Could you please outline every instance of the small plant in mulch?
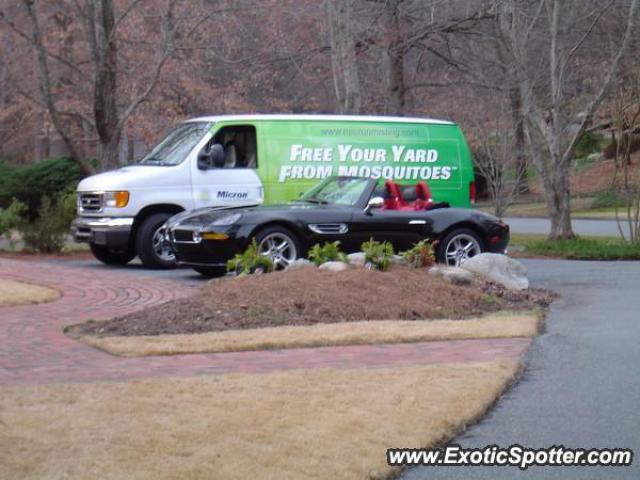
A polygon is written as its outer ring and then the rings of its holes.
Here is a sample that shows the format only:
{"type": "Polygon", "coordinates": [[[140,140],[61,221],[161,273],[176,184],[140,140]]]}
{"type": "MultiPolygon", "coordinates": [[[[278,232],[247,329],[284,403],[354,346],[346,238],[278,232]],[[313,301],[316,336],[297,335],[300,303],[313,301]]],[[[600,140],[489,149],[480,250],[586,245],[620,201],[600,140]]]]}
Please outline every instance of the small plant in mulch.
{"type": "Polygon", "coordinates": [[[435,257],[433,248],[430,242],[426,240],[422,240],[414,245],[412,248],[404,252],[403,256],[407,264],[415,268],[432,267],[435,263],[435,257]]]}
{"type": "Polygon", "coordinates": [[[340,250],[340,241],[336,241],[334,242],[326,242],[322,245],[316,244],[309,250],[308,257],[315,265],[319,266],[330,261],[339,261],[348,263],[348,258],[346,254],[340,250]]]}
{"type": "Polygon", "coordinates": [[[227,262],[227,269],[229,272],[233,272],[239,275],[241,274],[264,273],[274,271],[274,263],[270,257],[260,254],[256,241],[253,239],[250,245],[243,253],[235,255],[234,257],[227,262]]]}
{"type": "Polygon", "coordinates": [[[380,242],[376,241],[371,238],[369,241],[365,242],[360,246],[365,255],[365,264],[372,269],[384,271],[388,269],[392,262],[394,252],[392,244],[389,242],[380,242]]]}

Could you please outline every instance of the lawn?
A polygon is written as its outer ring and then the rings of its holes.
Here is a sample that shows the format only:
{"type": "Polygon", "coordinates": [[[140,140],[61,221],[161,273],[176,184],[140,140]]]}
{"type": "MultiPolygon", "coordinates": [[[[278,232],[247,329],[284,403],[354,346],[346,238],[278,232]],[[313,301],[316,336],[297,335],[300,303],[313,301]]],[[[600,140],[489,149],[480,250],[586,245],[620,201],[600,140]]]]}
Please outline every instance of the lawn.
{"type": "Polygon", "coordinates": [[[511,234],[510,251],[527,256],[545,256],[559,258],[589,260],[640,260],[640,244],[630,244],[623,241],[619,238],[611,237],[578,237],[568,240],[547,240],[546,235],[520,234],[511,234]]]}
{"type": "Polygon", "coordinates": [[[130,356],[172,355],[176,354],[203,353],[346,345],[401,343],[478,338],[533,337],[538,333],[542,317],[540,312],[501,312],[482,317],[462,320],[400,321],[369,321],[298,326],[269,327],[254,329],[211,332],[194,335],[181,335],[81,337],[87,343],[115,355],[130,356]]]}
{"type": "Polygon", "coordinates": [[[240,374],[128,382],[3,388],[0,394],[0,449],[3,453],[0,478],[131,479],[279,479],[366,479],[387,477],[394,471],[386,465],[386,448],[432,446],[449,439],[483,415],[520,370],[517,361],[468,364],[446,364],[373,369],[288,371],[266,374],[240,374]]]}
{"type": "MultiPolygon", "coordinates": [[[[508,207],[505,217],[534,218],[548,218],[548,211],[545,202],[531,202],[529,203],[522,203],[514,204],[508,207]]],[[[616,211],[615,207],[598,208],[584,208],[581,199],[575,199],[571,211],[572,218],[577,219],[616,219],[616,211]]],[[[493,206],[484,204],[480,208],[480,210],[493,214],[493,206]]],[[[624,219],[624,211],[620,210],[620,216],[624,219]]]]}
{"type": "Polygon", "coordinates": [[[12,306],[48,302],[55,300],[60,297],[60,292],[54,289],[43,286],[25,283],[7,279],[0,278],[0,307],[12,306]]]}

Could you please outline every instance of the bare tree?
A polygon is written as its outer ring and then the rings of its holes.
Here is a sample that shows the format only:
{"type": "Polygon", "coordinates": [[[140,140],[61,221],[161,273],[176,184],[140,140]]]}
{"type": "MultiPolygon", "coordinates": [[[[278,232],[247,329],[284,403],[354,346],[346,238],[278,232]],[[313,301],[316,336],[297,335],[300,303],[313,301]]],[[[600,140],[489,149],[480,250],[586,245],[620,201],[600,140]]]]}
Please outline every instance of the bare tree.
{"type": "Polygon", "coordinates": [[[514,134],[517,134],[517,128],[512,125],[508,114],[496,115],[491,119],[481,122],[470,122],[473,126],[470,130],[473,139],[472,144],[474,156],[474,164],[486,181],[494,207],[494,214],[498,217],[503,217],[507,210],[519,193],[520,177],[527,174],[518,168],[518,154],[514,150],[514,134]]]}
{"type": "Polygon", "coordinates": [[[362,106],[362,98],[356,53],[356,48],[352,28],[353,0],[326,0],[326,12],[331,48],[331,60],[334,86],[339,113],[359,113],[362,106]]]}
{"type": "MultiPolygon", "coordinates": [[[[149,74],[144,85],[125,102],[119,84],[125,70],[121,65],[122,57],[119,51],[119,45],[122,40],[119,36],[122,25],[130,13],[140,4],[140,0],[133,0],[121,11],[117,13],[113,0],[88,0],[84,3],[74,2],[73,7],[69,6],[75,18],[81,19],[85,36],[83,43],[87,44],[89,61],[82,61],[91,68],[83,68],[80,61],[69,57],[64,45],[61,51],[56,51],[49,46],[42,27],[41,18],[46,5],[34,0],[23,0],[23,4],[30,26],[30,31],[21,29],[15,22],[2,16],[6,24],[32,45],[36,55],[39,89],[37,96],[23,90],[23,94],[46,109],[55,129],[64,142],[71,156],[81,167],[85,173],[94,173],[94,168],[81,154],[74,139],[78,124],[89,124],[96,133],[98,140],[98,158],[103,169],[114,168],[118,163],[118,150],[123,130],[128,119],[142,103],[146,101],[157,85],[163,69],[173,52],[177,23],[174,18],[174,10],[177,0],[168,0],[165,6],[158,5],[154,7],[161,19],[159,27],[161,35],[157,41],[156,56],[148,70],[149,74]],[[61,80],[60,71],[67,69],[66,79],[75,78],[76,83],[83,83],[82,88],[92,92],[92,112],[87,112],[77,108],[71,108],[58,99],[57,87],[61,80]]],[[[65,29],[65,22],[59,20],[58,25],[65,29]]]]}
{"type": "Polygon", "coordinates": [[[632,0],[629,6],[626,27],[621,41],[614,52],[608,66],[597,80],[595,88],[583,93],[576,90],[576,82],[581,82],[584,77],[579,76],[580,67],[576,59],[582,53],[582,61],[593,52],[582,52],[583,47],[592,36],[597,25],[612,7],[613,2],[572,2],[556,0],[539,0],[531,10],[522,2],[510,0],[501,3],[501,27],[509,41],[511,61],[516,68],[523,106],[525,132],[535,167],[540,175],[551,222],[550,238],[569,238],[574,236],[571,223],[569,174],[574,147],[608,92],[621,60],[627,51],[636,23],[638,0],[632,0]]]}
{"type": "Polygon", "coordinates": [[[384,80],[387,94],[386,99],[386,111],[399,115],[403,115],[405,111],[406,99],[405,70],[405,63],[404,58],[407,47],[403,43],[403,33],[401,30],[401,23],[400,5],[404,0],[386,0],[384,4],[383,22],[387,40],[383,50],[383,63],[385,75],[384,80]]]}
{"type": "Polygon", "coordinates": [[[616,93],[613,126],[617,138],[615,156],[615,167],[614,185],[619,184],[619,190],[624,202],[623,212],[616,206],[616,218],[620,234],[623,239],[631,243],[640,243],[640,170],[632,168],[631,155],[633,144],[634,133],[640,130],[640,89],[637,76],[629,82],[619,86],[616,93]],[[622,225],[626,225],[628,229],[626,233],[622,225]]]}

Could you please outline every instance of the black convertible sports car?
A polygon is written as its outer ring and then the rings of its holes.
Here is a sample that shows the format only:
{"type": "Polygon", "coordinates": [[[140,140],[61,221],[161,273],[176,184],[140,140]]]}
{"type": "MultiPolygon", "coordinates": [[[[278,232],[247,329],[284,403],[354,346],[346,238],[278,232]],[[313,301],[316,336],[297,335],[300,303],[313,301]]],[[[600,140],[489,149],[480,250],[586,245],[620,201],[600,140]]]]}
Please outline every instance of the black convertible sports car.
{"type": "Polygon", "coordinates": [[[207,208],[179,214],[171,218],[165,226],[166,236],[176,254],[177,263],[190,266],[202,274],[211,276],[223,273],[230,258],[246,249],[254,237],[262,253],[271,256],[277,268],[283,268],[299,257],[303,257],[313,244],[339,240],[343,250],[349,253],[360,250],[361,244],[371,238],[392,243],[396,252],[406,250],[420,240],[429,239],[435,243],[437,261],[457,266],[466,259],[485,251],[504,254],[509,238],[509,227],[497,218],[485,213],[468,209],[450,208],[446,203],[434,203],[425,182],[401,189],[395,182],[355,177],[330,177],[295,201],[287,204],[225,209],[207,208]]]}

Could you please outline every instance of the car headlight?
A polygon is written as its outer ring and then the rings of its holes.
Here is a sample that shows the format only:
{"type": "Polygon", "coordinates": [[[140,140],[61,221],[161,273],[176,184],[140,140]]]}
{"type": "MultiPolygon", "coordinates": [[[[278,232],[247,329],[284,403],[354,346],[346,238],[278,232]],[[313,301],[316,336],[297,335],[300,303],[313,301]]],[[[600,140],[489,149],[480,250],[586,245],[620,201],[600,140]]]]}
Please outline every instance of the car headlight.
{"type": "Polygon", "coordinates": [[[107,207],[118,208],[122,208],[126,207],[129,201],[129,196],[130,196],[128,191],[111,191],[109,192],[104,192],[104,205],[107,207]]]}
{"type": "Polygon", "coordinates": [[[210,225],[214,226],[218,226],[231,225],[235,223],[241,218],[242,214],[238,213],[234,213],[234,214],[225,215],[212,222],[210,225]]]}

